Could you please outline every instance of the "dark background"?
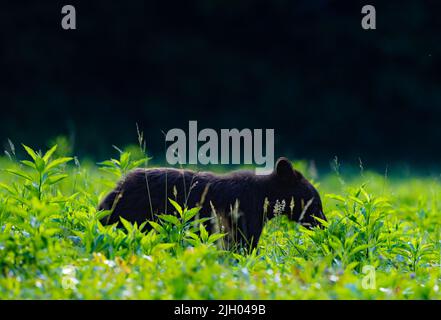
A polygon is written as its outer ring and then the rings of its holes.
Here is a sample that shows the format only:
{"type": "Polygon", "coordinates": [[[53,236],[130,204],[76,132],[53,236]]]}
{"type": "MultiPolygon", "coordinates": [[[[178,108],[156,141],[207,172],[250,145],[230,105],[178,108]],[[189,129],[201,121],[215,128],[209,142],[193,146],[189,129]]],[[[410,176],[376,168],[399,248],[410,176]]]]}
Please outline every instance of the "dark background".
{"type": "Polygon", "coordinates": [[[441,159],[440,137],[441,91],[441,34],[439,1],[416,1],[248,0],[147,1],[8,1],[0,3],[0,103],[1,107],[0,140],[4,146],[8,138],[17,143],[21,142],[44,149],[50,139],[58,135],[65,135],[72,139],[75,154],[102,160],[113,154],[112,144],[122,146],[137,142],[135,123],[139,123],[147,138],[147,147],[156,158],[164,157],[164,131],[177,127],[187,130],[189,120],[198,120],[199,128],[274,128],[276,135],[276,154],[315,160],[320,164],[327,163],[335,156],[356,163],[359,157],[372,166],[383,167],[385,163],[406,163],[422,166],[439,164],[441,159]],[[377,30],[366,31],[361,28],[361,6],[374,3],[377,10],[377,30]],[[64,31],[61,27],[61,7],[67,4],[75,5],[77,12],[77,30],[64,31]]]}

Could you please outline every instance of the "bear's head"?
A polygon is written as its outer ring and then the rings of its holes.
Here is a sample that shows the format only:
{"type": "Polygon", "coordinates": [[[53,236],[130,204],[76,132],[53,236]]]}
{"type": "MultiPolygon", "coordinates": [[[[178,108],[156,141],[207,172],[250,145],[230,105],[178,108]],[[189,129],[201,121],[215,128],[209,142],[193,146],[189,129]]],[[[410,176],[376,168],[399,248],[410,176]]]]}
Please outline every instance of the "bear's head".
{"type": "Polygon", "coordinates": [[[309,181],[298,171],[294,169],[290,161],[286,158],[281,157],[277,160],[274,171],[270,176],[271,181],[270,185],[269,194],[270,208],[274,214],[282,214],[287,215],[290,219],[298,222],[306,227],[311,228],[315,226],[321,226],[320,222],[313,217],[316,217],[326,221],[319,193],[309,181]]]}

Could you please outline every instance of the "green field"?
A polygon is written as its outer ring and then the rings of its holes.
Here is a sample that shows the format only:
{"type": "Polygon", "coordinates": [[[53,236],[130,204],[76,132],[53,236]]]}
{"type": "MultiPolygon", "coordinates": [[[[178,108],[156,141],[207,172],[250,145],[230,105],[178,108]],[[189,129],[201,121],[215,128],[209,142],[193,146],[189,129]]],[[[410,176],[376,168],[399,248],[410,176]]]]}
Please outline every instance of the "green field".
{"type": "MultiPolygon", "coordinates": [[[[267,223],[257,250],[244,255],[222,250],[218,243],[220,235],[207,235],[203,224],[186,220],[194,211],[185,211],[175,219],[161,219],[152,231],[141,232],[140,227],[124,222],[125,230],[111,226],[103,227],[98,221],[102,214],[95,211],[99,199],[114,186],[119,177],[135,166],[142,166],[145,161],[132,161],[127,153],[122,153],[118,161],[97,164],[65,157],[61,151],[52,149],[45,155],[28,149],[28,154],[17,159],[14,150],[0,160],[0,299],[441,299],[441,182],[434,177],[404,176],[387,176],[365,170],[346,175],[336,170],[312,179],[321,194],[328,223],[324,229],[308,230],[282,216],[277,217],[267,223]]],[[[306,163],[300,162],[295,166],[311,179],[306,163]]]]}

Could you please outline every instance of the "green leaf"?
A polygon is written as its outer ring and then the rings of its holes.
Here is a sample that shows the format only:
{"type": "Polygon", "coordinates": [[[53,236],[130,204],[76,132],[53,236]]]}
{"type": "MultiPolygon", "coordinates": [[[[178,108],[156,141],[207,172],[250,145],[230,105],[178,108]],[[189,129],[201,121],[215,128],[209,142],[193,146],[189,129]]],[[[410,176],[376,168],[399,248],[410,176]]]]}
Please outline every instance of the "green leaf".
{"type": "Polygon", "coordinates": [[[108,216],[113,212],[110,210],[101,210],[96,213],[96,216],[97,220],[100,220],[107,216],[108,216]]]}
{"type": "Polygon", "coordinates": [[[353,196],[349,196],[348,198],[362,206],[363,206],[363,201],[353,196]]]}
{"type": "Polygon", "coordinates": [[[172,215],[159,215],[158,218],[162,220],[173,224],[177,226],[181,225],[181,223],[177,217],[172,215]]]}
{"type": "Polygon", "coordinates": [[[358,222],[357,217],[352,214],[349,214],[348,217],[349,219],[358,225],[361,226],[361,223],[358,222]]]}
{"type": "Polygon", "coordinates": [[[200,241],[195,239],[187,239],[186,241],[192,245],[193,247],[197,247],[200,243],[200,241]]]}
{"type": "Polygon", "coordinates": [[[354,269],[359,263],[360,262],[353,262],[351,263],[346,266],[346,270],[350,271],[354,269]]]}
{"type": "Polygon", "coordinates": [[[159,233],[163,234],[165,230],[164,229],[161,225],[153,221],[148,221],[148,222],[153,228],[154,229],[159,233]]]}
{"type": "Polygon", "coordinates": [[[155,252],[161,250],[167,250],[172,248],[175,247],[176,243],[162,243],[158,244],[154,247],[153,252],[155,252]]]}
{"type": "Polygon", "coordinates": [[[207,218],[202,218],[195,220],[194,220],[189,224],[193,226],[198,226],[198,225],[206,222],[215,218],[211,217],[205,217],[207,218]]]}
{"type": "Polygon", "coordinates": [[[217,233],[210,235],[208,239],[208,243],[213,243],[222,238],[226,235],[224,234],[217,233]]]}
{"type": "Polygon", "coordinates": [[[74,159],[71,157],[62,157],[64,158],[59,158],[52,161],[46,166],[45,172],[47,172],[52,169],[62,164],[72,161],[74,159]]]}
{"type": "Polygon", "coordinates": [[[330,245],[335,251],[339,251],[342,247],[343,246],[340,240],[340,239],[335,236],[331,235],[328,240],[330,245]]]}
{"type": "Polygon", "coordinates": [[[199,231],[200,229],[200,236],[203,242],[207,242],[208,238],[208,233],[205,228],[203,224],[200,224],[199,231]]]}
{"type": "Polygon", "coordinates": [[[199,238],[199,236],[193,232],[188,231],[186,234],[187,236],[193,239],[198,240],[199,238]]]}
{"type": "Polygon", "coordinates": [[[194,207],[196,208],[193,208],[184,212],[184,222],[186,222],[192,219],[200,210],[200,208],[198,207],[194,207]]]}
{"type": "Polygon", "coordinates": [[[66,174],[57,174],[59,175],[54,175],[50,177],[46,180],[46,182],[48,185],[52,185],[55,184],[68,177],[68,175],[66,174]]]}
{"type": "Polygon", "coordinates": [[[132,169],[137,168],[141,166],[143,166],[149,161],[146,159],[142,159],[135,161],[131,162],[129,166],[128,165],[128,169],[132,169]]]}
{"type": "Polygon", "coordinates": [[[353,249],[352,249],[350,254],[351,256],[360,251],[367,249],[370,246],[366,245],[362,245],[358,246],[353,249]]]}
{"type": "Polygon", "coordinates": [[[120,173],[119,169],[112,167],[100,167],[99,169],[102,171],[106,172],[113,175],[117,176],[118,178],[121,177],[121,171],[120,173]]]}
{"type": "Polygon", "coordinates": [[[42,172],[45,170],[46,164],[42,158],[38,157],[35,160],[35,167],[37,171],[41,173],[42,172]]]}
{"type": "Polygon", "coordinates": [[[144,221],[139,227],[139,230],[144,230],[145,226],[147,225],[148,221],[144,221]]]}
{"type": "Polygon", "coordinates": [[[363,195],[368,203],[369,202],[370,202],[371,199],[369,195],[362,186],[360,189],[360,190],[363,195]]]}
{"type": "Polygon", "coordinates": [[[23,160],[22,162],[21,160],[21,163],[35,170],[36,170],[36,168],[35,163],[27,160],[23,160]]]}
{"type": "Polygon", "coordinates": [[[33,181],[32,177],[24,172],[13,169],[5,169],[5,171],[9,173],[26,179],[32,182],[33,181]]]}
{"type": "Polygon", "coordinates": [[[183,210],[181,206],[176,202],[170,198],[169,197],[169,201],[177,211],[182,218],[183,212],[183,210]]]}
{"type": "Polygon", "coordinates": [[[5,184],[1,183],[0,184],[0,188],[2,188],[9,192],[10,193],[14,195],[16,194],[16,191],[11,187],[5,184]]]}
{"type": "Polygon", "coordinates": [[[319,222],[325,227],[327,227],[325,228],[329,227],[329,222],[317,217],[313,215],[312,217],[319,222]]]}
{"type": "Polygon", "coordinates": [[[120,217],[120,219],[124,227],[127,231],[128,232],[130,233],[133,229],[133,227],[131,223],[122,217],[120,217]]]}
{"type": "Polygon", "coordinates": [[[120,165],[122,169],[123,167],[125,170],[128,166],[130,161],[130,156],[132,155],[128,152],[123,152],[120,156],[120,165]]]}
{"type": "Polygon", "coordinates": [[[26,151],[31,157],[34,161],[38,158],[38,156],[33,149],[23,144],[22,145],[26,151]]]}
{"type": "Polygon", "coordinates": [[[104,161],[97,163],[98,165],[105,166],[114,167],[115,165],[115,163],[110,160],[105,160],[107,161],[104,161]]]}
{"type": "Polygon", "coordinates": [[[342,202],[346,202],[346,199],[343,197],[339,195],[333,194],[326,194],[325,197],[335,200],[342,202]]]}
{"type": "Polygon", "coordinates": [[[48,163],[48,162],[50,158],[56,150],[57,149],[57,145],[56,145],[51,148],[51,149],[47,151],[43,157],[44,162],[47,163],[48,163]]]}
{"type": "Polygon", "coordinates": [[[59,228],[47,228],[49,229],[44,229],[44,232],[42,232],[46,235],[44,236],[51,237],[58,233],[61,233],[61,229],[59,228]]]}

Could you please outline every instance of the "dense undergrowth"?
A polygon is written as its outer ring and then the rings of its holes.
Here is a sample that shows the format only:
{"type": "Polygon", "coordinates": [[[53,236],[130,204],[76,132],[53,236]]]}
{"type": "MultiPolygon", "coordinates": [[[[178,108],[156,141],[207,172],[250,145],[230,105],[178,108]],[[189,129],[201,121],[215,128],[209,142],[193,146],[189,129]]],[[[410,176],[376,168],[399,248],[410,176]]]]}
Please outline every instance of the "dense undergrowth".
{"type": "Polygon", "coordinates": [[[217,244],[222,234],[208,235],[203,225],[209,221],[192,220],[198,209],[179,209],[179,215],[173,218],[164,216],[148,232],[123,220],[124,229],[101,225],[98,220],[108,212],[97,212],[96,207],[100,198],[113,187],[118,178],[134,167],[148,165],[148,159],[132,160],[129,153],[121,152],[119,159],[98,164],[82,163],[75,158],[65,157],[54,148],[43,154],[26,147],[28,159],[19,161],[12,149],[0,162],[0,299],[302,299],[440,299],[441,264],[441,182],[433,178],[414,177],[400,178],[387,177],[371,172],[348,176],[334,172],[315,178],[314,182],[321,194],[328,222],[325,228],[308,230],[280,215],[267,223],[257,250],[243,255],[222,250],[217,244]]]}

